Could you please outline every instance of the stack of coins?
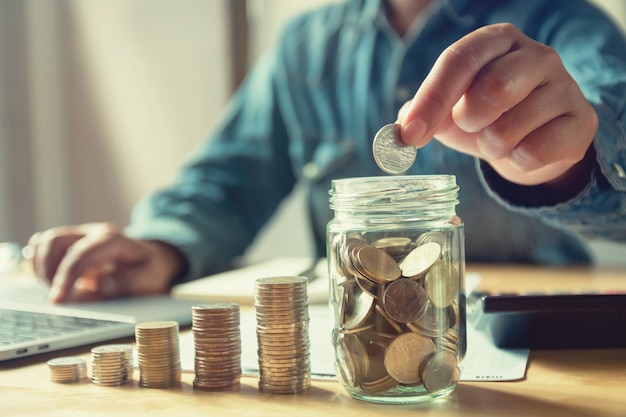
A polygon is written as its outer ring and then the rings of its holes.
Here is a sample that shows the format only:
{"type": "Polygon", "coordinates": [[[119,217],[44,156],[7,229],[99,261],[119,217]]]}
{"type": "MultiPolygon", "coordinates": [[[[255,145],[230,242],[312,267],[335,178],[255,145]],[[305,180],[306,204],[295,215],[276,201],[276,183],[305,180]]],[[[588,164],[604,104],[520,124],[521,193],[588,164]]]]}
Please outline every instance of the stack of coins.
{"type": "Polygon", "coordinates": [[[125,344],[109,344],[95,347],[91,349],[92,367],[91,381],[96,384],[110,386],[116,386],[121,385],[132,380],[133,370],[133,350],[131,345],[125,344]]]}
{"type": "Polygon", "coordinates": [[[79,357],[67,356],[69,357],[61,357],[52,359],[47,362],[51,375],[51,381],[58,383],[70,383],[79,382],[85,379],[87,375],[87,368],[86,361],[79,357]]]}
{"type": "Polygon", "coordinates": [[[307,279],[303,277],[272,277],[259,279],[255,283],[255,306],[257,322],[258,355],[259,365],[259,390],[266,393],[279,394],[296,394],[307,390],[311,384],[310,359],[309,322],[307,286],[307,279]]]}
{"type": "Polygon", "coordinates": [[[140,374],[139,385],[143,387],[156,388],[167,388],[179,384],[181,379],[181,369],[179,339],[179,327],[176,321],[156,321],[137,324],[135,328],[135,333],[140,374]]]}
{"type": "Polygon", "coordinates": [[[364,394],[376,394],[390,389],[422,386],[426,391],[435,392],[445,389],[459,380],[458,364],[463,357],[465,344],[459,300],[461,274],[448,257],[450,241],[446,233],[428,232],[413,238],[405,236],[388,236],[368,241],[354,235],[334,240],[331,246],[332,270],[337,287],[335,295],[338,327],[334,337],[339,375],[343,382],[364,394]]]}
{"type": "Polygon", "coordinates": [[[240,316],[239,305],[228,303],[226,304],[192,306],[192,330],[194,341],[195,355],[194,359],[195,377],[193,384],[194,388],[212,391],[227,390],[239,387],[242,372],[241,367],[241,349],[240,316]]]}

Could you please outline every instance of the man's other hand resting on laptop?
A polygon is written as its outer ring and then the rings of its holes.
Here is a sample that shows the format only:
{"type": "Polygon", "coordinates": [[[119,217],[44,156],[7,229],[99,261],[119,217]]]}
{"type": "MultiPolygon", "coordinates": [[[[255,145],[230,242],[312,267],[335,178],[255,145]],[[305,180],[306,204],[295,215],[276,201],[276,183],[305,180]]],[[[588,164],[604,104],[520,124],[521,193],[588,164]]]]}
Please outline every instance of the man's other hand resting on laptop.
{"type": "Polygon", "coordinates": [[[177,249],[167,244],[155,241],[132,239],[123,234],[121,230],[113,225],[104,223],[92,223],[73,226],[66,226],[55,228],[36,234],[30,239],[28,244],[33,250],[33,267],[36,274],[50,283],[50,300],[56,303],[82,301],[90,301],[129,296],[168,293],[173,279],[183,269],[184,261],[177,249]]]}

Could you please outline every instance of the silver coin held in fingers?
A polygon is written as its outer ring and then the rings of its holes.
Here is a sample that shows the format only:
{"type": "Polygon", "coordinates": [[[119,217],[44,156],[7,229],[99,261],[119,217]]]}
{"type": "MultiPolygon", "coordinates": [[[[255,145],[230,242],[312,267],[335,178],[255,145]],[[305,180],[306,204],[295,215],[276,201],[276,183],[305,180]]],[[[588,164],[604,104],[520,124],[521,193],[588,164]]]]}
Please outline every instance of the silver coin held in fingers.
{"type": "Polygon", "coordinates": [[[416,159],[417,151],[417,147],[406,145],[400,140],[400,125],[396,123],[384,125],[376,134],[373,141],[372,148],[374,158],[378,166],[385,172],[389,174],[397,175],[405,173],[412,165],[416,159]]]}

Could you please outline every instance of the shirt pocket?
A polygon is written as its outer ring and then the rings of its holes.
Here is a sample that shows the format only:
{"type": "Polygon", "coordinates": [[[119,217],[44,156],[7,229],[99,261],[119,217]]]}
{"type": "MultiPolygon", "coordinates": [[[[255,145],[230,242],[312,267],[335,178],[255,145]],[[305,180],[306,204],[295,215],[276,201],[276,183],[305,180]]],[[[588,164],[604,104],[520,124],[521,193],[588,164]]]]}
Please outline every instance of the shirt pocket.
{"type": "Polygon", "coordinates": [[[326,135],[326,136],[309,134],[301,136],[292,143],[292,150],[296,164],[296,168],[299,172],[298,177],[302,180],[309,183],[318,183],[322,181],[327,182],[329,178],[335,178],[343,175],[348,169],[348,167],[354,159],[355,151],[355,146],[354,141],[348,138],[344,138],[326,135]]]}

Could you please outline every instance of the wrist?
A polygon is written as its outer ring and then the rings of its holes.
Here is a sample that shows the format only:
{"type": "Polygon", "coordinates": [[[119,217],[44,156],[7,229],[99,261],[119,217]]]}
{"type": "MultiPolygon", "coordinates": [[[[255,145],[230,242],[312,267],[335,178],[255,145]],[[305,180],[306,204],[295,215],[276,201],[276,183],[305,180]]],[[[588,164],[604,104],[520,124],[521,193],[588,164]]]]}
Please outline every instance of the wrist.
{"type": "Polygon", "coordinates": [[[144,242],[150,249],[156,262],[159,266],[160,271],[165,280],[165,285],[170,288],[177,283],[181,281],[186,274],[188,269],[188,264],[186,258],[180,250],[174,246],[168,243],[154,240],[144,241],[144,242]]]}
{"type": "Polygon", "coordinates": [[[558,177],[552,180],[547,182],[542,185],[546,193],[550,193],[554,199],[560,202],[569,200],[581,193],[590,182],[595,165],[596,156],[594,147],[591,145],[582,160],[575,164],[567,171],[558,177]]]}
{"type": "Polygon", "coordinates": [[[535,185],[522,185],[511,182],[502,177],[491,165],[484,161],[480,160],[480,169],[487,186],[502,199],[515,206],[528,207],[535,207],[552,206],[572,200],[582,193],[592,181],[593,173],[595,166],[595,151],[591,145],[583,159],[564,173],[549,181],[535,185]]]}

